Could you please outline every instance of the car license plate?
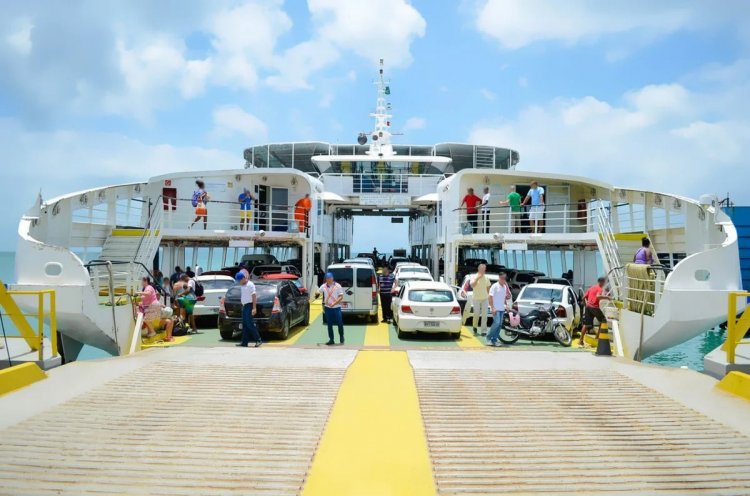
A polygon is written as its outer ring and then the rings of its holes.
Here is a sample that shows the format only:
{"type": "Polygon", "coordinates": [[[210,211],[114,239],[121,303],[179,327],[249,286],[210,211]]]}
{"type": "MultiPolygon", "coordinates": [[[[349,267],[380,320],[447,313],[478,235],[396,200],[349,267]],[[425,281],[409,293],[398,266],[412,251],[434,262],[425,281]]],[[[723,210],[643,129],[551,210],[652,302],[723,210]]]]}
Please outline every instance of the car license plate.
{"type": "Polygon", "coordinates": [[[343,302],[341,303],[342,309],[348,309],[350,308],[350,304],[347,302],[343,302]]]}
{"type": "Polygon", "coordinates": [[[440,326],[439,322],[431,321],[424,321],[424,327],[431,328],[439,327],[440,326]]]}

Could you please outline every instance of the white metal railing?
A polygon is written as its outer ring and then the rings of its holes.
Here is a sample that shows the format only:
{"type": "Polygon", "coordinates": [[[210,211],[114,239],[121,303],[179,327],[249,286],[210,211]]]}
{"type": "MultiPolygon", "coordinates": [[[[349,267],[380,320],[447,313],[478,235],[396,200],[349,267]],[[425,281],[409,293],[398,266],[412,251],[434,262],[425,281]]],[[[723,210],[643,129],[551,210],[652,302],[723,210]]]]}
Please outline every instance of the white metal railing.
{"type": "Polygon", "coordinates": [[[648,316],[653,316],[659,304],[664,291],[667,269],[661,266],[656,265],[649,268],[649,277],[640,277],[628,275],[626,267],[616,267],[611,272],[619,273],[619,278],[622,282],[620,294],[617,299],[622,303],[622,308],[648,316]]]}
{"type": "Polygon", "coordinates": [[[604,207],[603,202],[594,202],[593,219],[593,224],[600,240],[602,258],[607,272],[611,292],[617,297],[621,296],[622,284],[621,272],[612,269],[621,267],[620,259],[616,241],[612,228],[608,211],[604,207]]]}
{"type": "Polygon", "coordinates": [[[386,170],[378,171],[376,166],[376,170],[372,172],[332,173],[325,173],[322,178],[326,185],[326,189],[339,194],[350,196],[366,193],[379,193],[408,194],[412,196],[420,196],[436,192],[437,185],[445,176],[434,174],[394,173],[386,170]]]}
{"type": "Polygon", "coordinates": [[[516,213],[509,206],[491,207],[487,210],[479,209],[476,214],[470,214],[466,207],[453,210],[454,219],[449,228],[449,234],[470,235],[474,234],[551,233],[583,233],[592,232],[588,224],[589,208],[581,208],[576,204],[556,204],[544,206],[543,214],[538,214],[530,208],[524,208],[516,213]]]}
{"type": "Polygon", "coordinates": [[[161,223],[162,229],[174,229],[191,230],[258,231],[293,233],[305,233],[301,226],[308,226],[314,212],[296,208],[289,205],[258,205],[250,211],[241,210],[239,203],[222,201],[209,201],[206,205],[206,217],[200,215],[192,205],[191,200],[183,199],[178,199],[174,207],[170,205],[168,210],[163,211],[161,223]]]}

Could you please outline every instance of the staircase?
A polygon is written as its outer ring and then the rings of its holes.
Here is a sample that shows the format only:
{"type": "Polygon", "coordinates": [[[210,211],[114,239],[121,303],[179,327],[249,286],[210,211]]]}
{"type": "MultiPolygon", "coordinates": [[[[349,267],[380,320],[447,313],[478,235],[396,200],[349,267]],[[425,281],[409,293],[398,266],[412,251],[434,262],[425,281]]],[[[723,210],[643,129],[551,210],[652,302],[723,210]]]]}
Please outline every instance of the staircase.
{"type": "Polygon", "coordinates": [[[602,258],[605,271],[606,271],[611,292],[615,298],[620,298],[622,289],[622,280],[623,274],[621,269],[622,265],[619,247],[615,236],[612,230],[608,212],[604,207],[602,202],[593,202],[591,211],[593,228],[598,232],[597,241],[602,258]]]}
{"type": "Polygon", "coordinates": [[[161,209],[156,209],[147,223],[151,228],[114,228],[105,241],[98,261],[90,267],[92,285],[96,295],[110,297],[133,293],[140,290],[139,280],[145,276],[157,252],[161,239],[161,229],[162,216],[161,209]]]}

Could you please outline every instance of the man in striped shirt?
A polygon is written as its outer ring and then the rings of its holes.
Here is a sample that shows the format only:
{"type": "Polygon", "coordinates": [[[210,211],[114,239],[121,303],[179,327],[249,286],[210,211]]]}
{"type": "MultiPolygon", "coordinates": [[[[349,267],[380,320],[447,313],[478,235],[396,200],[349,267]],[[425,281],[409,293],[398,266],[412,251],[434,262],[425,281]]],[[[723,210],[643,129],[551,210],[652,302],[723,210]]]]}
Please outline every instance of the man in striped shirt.
{"type": "Polygon", "coordinates": [[[327,323],[329,340],[326,345],[334,345],[334,336],[333,325],[337,324],[341,344],[344,344],[344,336],[343,317],[341,305],[344,296],[344,292],[342,287],[339,283],[335,282],[333,273],[327,272],[325,275],[326,282],[320,287],[316,293],[316,297],[321,294],[323,295],[324,314],[327,323]]]}
{"type": "Polygon", "coordinates": [[[380,300],[383,318],[382,322],[389,324],[393,317],[391,307],[392,297],[391,292],[394,282],[394,276],[390,272],[389,268],[387,266],[382,269],[382,273],[378,278],[378,283],[380,296],[380,300]]]}

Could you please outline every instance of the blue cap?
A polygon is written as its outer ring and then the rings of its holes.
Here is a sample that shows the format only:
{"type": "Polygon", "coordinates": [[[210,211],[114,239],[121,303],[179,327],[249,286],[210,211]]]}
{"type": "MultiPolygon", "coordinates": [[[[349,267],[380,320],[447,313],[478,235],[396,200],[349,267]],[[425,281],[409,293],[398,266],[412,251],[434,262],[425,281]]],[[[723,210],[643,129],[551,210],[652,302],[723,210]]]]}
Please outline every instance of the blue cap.
{"type": "Polygon", "coordinates": [[[326,280],[327,278],[331,278],[333,279],[334,277],[332,272],[327,272],[325,275],[326,280]]]}
{"type": "Polygon", "coordinates": [[[244,272],[240,271],[235,275],[235,279],[236,281],[240,281],[244,279],[245,277],[245,276],[244,272]]]}

